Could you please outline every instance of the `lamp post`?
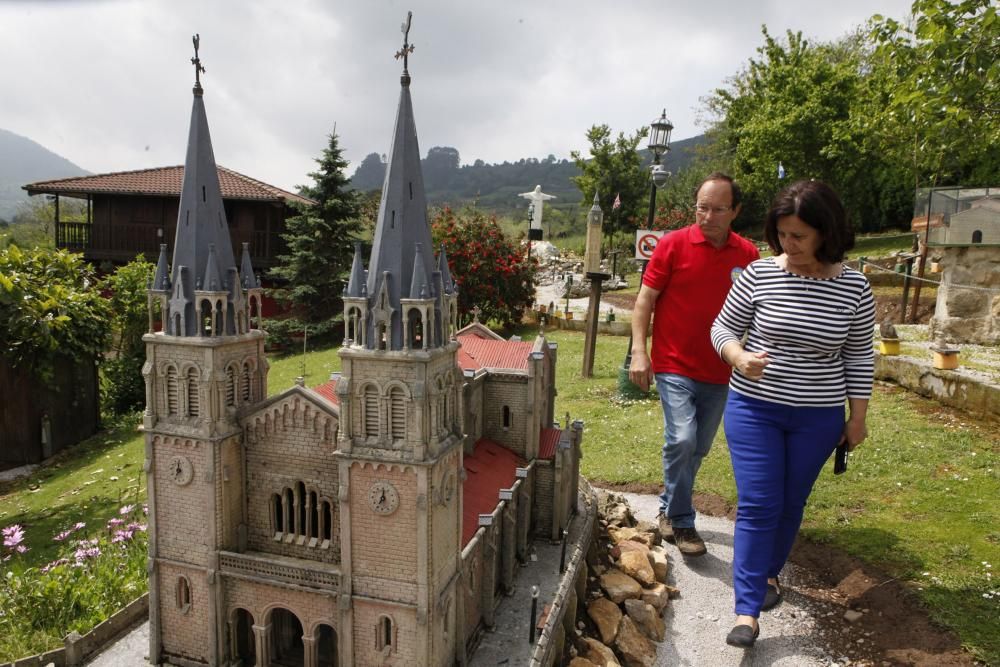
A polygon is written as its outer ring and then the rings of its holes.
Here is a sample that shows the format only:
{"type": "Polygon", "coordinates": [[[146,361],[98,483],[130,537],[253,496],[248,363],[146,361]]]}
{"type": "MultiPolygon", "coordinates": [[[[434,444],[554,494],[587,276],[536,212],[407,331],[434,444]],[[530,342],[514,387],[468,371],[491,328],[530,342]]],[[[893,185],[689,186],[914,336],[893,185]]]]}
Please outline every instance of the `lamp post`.
{"type": "MultiPolygon", "coordinates": [[[[655,217],[656,197],[657,188],[664,186],[670,174],[660,164],[661,156],[670,150],[670,140],[672,131],[674,127],[666,117],[664,109],[660,117],[651,123],[647,147],[652,156],[651,174],[650,178],[651,186],[647,222],[647,228],[652,229],[655,217]]],[[[642,396],[643,392],[629,380],[628,375],[631,362],[632,336],[630,335],[627,351],[623,366],[619,371],[619,393],[623,396],[630,398],[637,398],[642,396]]],[[[643,260],[641,265],[639,282],[641,287],[643,277],[647,262],[643,260]]]]}

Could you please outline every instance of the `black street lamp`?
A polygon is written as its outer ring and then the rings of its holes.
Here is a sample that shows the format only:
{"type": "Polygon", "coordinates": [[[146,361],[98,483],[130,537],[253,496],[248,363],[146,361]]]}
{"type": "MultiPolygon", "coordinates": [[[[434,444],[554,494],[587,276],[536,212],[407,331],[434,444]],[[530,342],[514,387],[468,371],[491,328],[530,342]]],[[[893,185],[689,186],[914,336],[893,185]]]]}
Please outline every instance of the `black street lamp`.
{"type": "MultiPolygon", "coordinates": [[[[674,126],[666,117],[664,109],[660,117],[651,123],[647,147],[652,154],[651,177],[651,186],[647,222],[647,229],[652,230],[655,217],[656,196],[657,188],[664,186],[670,174],[660,164],[661,156],[670,150],[670,138],[674,126]]],[[[627,353],[622,367],[619,371],[619,394],[629,398],[640,398],[644,394],[628,377],[631,360],[632,338],[630,334],[627,353]]],[[[644,259],[641,265],[639,281],[641,289],[642,279],[647,263],[644,259]]]]}
{"type": "Polygon", "coordinates": [[[647,148],[652,154],[650,203],[648,213],[647,228],[652,229],[655,213],[656,193],[657,189],[665,184],[669,174],[660,164],[661,156],[670,150],[670,139],[671,133],[674,128],[671,122],[666,118],[664,109],[660,117],[651,123],[647,148]]]}

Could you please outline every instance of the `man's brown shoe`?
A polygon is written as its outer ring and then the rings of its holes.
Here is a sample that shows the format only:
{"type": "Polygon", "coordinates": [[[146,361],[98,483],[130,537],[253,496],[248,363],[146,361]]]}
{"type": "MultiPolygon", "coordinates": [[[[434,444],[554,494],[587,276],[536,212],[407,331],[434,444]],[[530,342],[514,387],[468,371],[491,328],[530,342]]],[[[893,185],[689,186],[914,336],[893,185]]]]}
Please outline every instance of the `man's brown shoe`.
{"type": "Polygon", "coordinates": [[[670,518],[661,512],[657,515],[658,528],[661,538],[665,541],[670,542],[674,542],[674,536],[670,518]]]}
{"type": "Polygon", "coordinates": [[[673,532],[674,542],[681,553],[685,556],[700,556],[706,554],[707,550],[704,542],[694,527],[672,527],[673,532]]]}

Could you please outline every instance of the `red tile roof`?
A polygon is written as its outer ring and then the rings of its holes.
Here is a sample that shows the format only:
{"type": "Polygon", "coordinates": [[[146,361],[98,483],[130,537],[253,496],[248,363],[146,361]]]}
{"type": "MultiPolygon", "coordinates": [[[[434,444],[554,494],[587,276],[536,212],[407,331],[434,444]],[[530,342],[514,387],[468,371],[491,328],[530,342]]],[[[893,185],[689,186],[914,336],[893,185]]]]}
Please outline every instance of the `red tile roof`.
{"type": "Polygon", "coordinates": [[[339,405],[339,399],[336,394],[335,391],[337,380],[330,380],[325,383],[311,388],[315,392],[327,400],[335,405],[339,405]]]}
{"type": "Polygon", "coordinates": [[[555,428],[542,428],[540,430],[538,458],[544,460],[549,460],[553,459],[560,439],[562,434],[562,430],[555,428]]]}
{"type": "Polygon", "coordinates": [[[500,489],[511,488],[516,480],[515,469],[523,464],[522,459],[512,451],[489,439],[483,438],[476,442],[473,453],[464,457],[464,467],[467,475],[463,487],[463,517],[462,546],[465,547],[475,534],[478,528],[478,518],[480,514],[489,514],[494,510],[499,502],[498,494],[500,489]]]}
{"type": "Polygon", "coordinates": [[[458,337],[461,347],[457,356],[457,363],[463,370],[468,369],[476,370],[486,368],[502,370],[509,370],[526,371],[528,367],[528,359],[534,345],[530,342],[484,339],[474,335],[464,335],[458,337]]]}
{"type": "MultiPolygon", "coordinates": [[[[184,169],[183,165],[130,171],[101,174],[36,182],[22,187],[31,194],[94,194],[98,193],[161,196],[180,196],[184,169]]],[[[292,201],[307,204],[315,203],[309,199],[281,189],[219,165],[217,166],[222,197],[226,199],[274,201],[292,201]]]]}

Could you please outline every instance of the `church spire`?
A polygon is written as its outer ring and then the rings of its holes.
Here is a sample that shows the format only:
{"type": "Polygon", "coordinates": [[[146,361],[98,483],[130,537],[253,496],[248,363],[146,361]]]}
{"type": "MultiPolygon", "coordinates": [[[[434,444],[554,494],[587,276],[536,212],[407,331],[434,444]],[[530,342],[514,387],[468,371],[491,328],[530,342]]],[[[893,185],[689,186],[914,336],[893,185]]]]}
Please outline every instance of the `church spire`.
{"type": "MultiPolygon", "coordinates": [[[[237,333],[237,315],[234,311],[239,305],[217,295],[229,292],[238,273],[226,218],[203,98],[200,76],[205,70],[199,57],[200,37],[196,34],[193,38],[195,54],[191,61],[195,68],[195,83],[187,149],[173,251],[172,271],[168,289],[172,287],[172,296],[169,301],[170,318],[166,318],[166,333],[175,336],[229,335],[237,333]],[[212,303],[211,311],[203,313],[198,311],[206,303],[212,303]],[[205,324],[209,316],[216,322],[209,330],[205,324]],[[214,293],[211,299],[202,298],[206,292],[214,293]]],[[[156,288],[163,289],[163,279],[158,275],[156,288]]]]}
{"type": "Polygon", "coordinates": [[[408,55],[414,50],[408,39],[411,13],[403,25],[404,39],[403,47],[395,56],[404,60],[401,89],[393,137],[377,220],[367,278],[367,292],[372,312],[386,313],[387,322],[370,322],[368,340],[374,344],[384,336],[388,349],[403,349],[403,331],[400,298],[406,299],[413,291],[412,281],[417,256],[425,269],[435,266],[430,228],[427,219],[426,202],[409,84],[408,55]],[[375,327],[386,327],[376,336],[375,327]]]}

